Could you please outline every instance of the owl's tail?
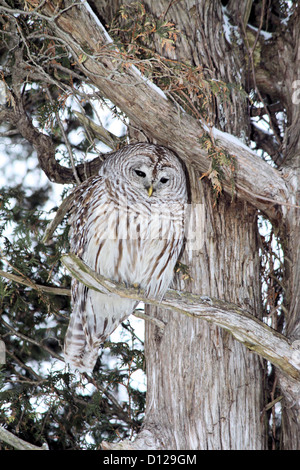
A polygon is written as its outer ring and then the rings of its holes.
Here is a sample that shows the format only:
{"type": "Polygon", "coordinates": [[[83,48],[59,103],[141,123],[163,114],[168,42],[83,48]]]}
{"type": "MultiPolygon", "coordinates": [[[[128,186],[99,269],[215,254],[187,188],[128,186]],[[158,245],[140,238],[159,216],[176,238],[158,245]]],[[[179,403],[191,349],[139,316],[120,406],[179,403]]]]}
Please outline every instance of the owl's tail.
{"type": "Polygon", "coordinates": [[[122,299],[117,296],[108,297],[90,289],[85,289],[84,294],[81,291],[81,285],[79,287],[77,300],[80,296],[82,301],[73,302],[74,306],[65,339],[64,352],[65,361],[69,364],[72,369],[76,369],[81,372],[92,372],[96,363],[100,345],[105,341],[121,322],[125,320],[132,312],[138,302],[127,299],[122,299]]]}
{"type": "Polygon", "coordinates": [[[65,362],[70,366],[71,370],[77,370],[80,372],[92,373],[97,359],[100,342],[97,344],[89,342],[83,327],[82,315],[79,312],[73,311],[68,329],[66,334],[64,346],[64,354],[65,362]]]}

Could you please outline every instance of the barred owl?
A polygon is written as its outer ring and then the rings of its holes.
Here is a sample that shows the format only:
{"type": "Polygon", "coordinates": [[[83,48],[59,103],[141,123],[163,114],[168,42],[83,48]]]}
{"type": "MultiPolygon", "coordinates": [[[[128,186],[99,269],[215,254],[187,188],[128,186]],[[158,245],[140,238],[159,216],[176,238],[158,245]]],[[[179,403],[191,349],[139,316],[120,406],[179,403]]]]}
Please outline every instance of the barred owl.
{"type": "MultiPolygon", "coordinates": [[[[70,249],[93,269],[105,277],[132,285],[137,285],[144,289],[147,297],[162,299],[173,277],[174,267],[183,245],[184,233],[184,208],[187,201],[187,190],[185,174],[181,163],[172,151],[164,147],[151,144],[140,143],[128,146],[110,155],[103,163],[97,176],[89,178],[75,189],[74,205],[70,214],[70,249]]],[[[72,313],[65,340],[64,352],[66,361],[72,367],[81,371],[91,372],[96,362],[100,345],[133,311],[138,302],[128,299],[121,298],[116,295],[108,296],[88,288],[73,278],[72,283],[72,313]]]]}

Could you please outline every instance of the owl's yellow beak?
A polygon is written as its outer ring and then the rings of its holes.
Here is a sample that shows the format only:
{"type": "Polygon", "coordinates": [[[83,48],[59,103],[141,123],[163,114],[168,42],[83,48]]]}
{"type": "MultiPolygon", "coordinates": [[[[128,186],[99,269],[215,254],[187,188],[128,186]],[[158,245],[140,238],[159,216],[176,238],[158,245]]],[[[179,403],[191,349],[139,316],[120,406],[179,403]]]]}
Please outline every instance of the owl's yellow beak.
{"type": "Polygon", "coordinates": [[[150,198],[152,196],[153,192],[153,185],[151,185],[148,189],[147,191],[150,198]]]}

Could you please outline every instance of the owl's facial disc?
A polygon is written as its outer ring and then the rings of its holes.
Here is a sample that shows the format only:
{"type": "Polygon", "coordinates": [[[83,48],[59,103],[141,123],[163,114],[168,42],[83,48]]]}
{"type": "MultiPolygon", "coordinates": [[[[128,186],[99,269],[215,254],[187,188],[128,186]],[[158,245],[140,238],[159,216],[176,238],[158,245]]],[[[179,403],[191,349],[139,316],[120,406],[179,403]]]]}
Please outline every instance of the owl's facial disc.
{"type": "Polygon", "coordinates": [[[170,191],[170,186],[172,187],[174,182],[174,178],[176,174],[174,170],[168,166],[158,168],[151,162],[152,164],[142,161],[137,163],[131,167],[131,180],[133,180],[134,184],[141,189],[146,191],[149,197],[155,196],[164,192],[164,190],[170,191]]]}

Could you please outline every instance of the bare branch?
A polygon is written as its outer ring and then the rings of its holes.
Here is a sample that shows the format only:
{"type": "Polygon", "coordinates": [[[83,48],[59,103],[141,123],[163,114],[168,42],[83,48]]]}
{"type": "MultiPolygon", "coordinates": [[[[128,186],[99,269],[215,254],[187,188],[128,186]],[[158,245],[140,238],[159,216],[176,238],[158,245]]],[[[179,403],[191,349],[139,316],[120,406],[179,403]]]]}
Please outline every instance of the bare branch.
{"type": "MultiPolygon", "coordinates": [[[[58,111],[55,111],[55,115],[66,146],[67,148],[71,163],[72,170],[73,172],[74,178],[77,184],[80,184],[81,181],[77,173],[75,166],[74,158],[70,143],[69,142],[62,123],[59,115],[58,111]]],[[[53,100],[49,88],[47,91],[47,95],[52,105],[53,105],[53,100]]]]}
{"type": "MultiPolygon", "coordinates": [[[[2,108],[0,106],[0,120],[9,122],[18,129],[19,133],[29,142],[32,144],[36,151],[41,168],[46,174],[50,181],[63,184],[76,182],[75,181],[73,169],[59,164],[55,158],[55,147],[51,138],[34,127],[32,123],[26,114],[24,107],[20,98],[16,97],[14,98],[14,109],[2,108]]],[[[95,159],[76,166],[76,171],[80,178],[82,180],[96,173],[102,161],[97,156],[95,159]]]]}
{"type": "Polygon", "coordinates": [[[57,295],[70,296],[70,290],[68,289],[61,288],[57,287],[45,286],[29,281],[24,278],[2,270],[0,270],[0,276],[11,280],[20,284],[25,285],[33,289],[44,292],[50,294],[57,295]]]}
{"type": "Polygon", "coordinates": [[[276,139],[278,146],[281,146],[281,140],[274,127],[271,115],[269,109],[268,109],[257,85],[255,68],[254,61],[254,51],[260,36],[260,32],[262,28],[265,10],[266,4],[266,0],[263,0],[262,9],[261,13],[260,24],[253,43],[252,47],[250,47],[244,23],[241,20],[241,24],[243,31],[244,37],[247,45],[247,49],[250,61],[252,73],[252,77],[255,89],[259,99],[262,104],[263,104],[265,111],[269,118],[269,123],[274,135],[275,140],[276,139]]]}
{"type": "Polygon", "coordinates": [[[98,139],[105,143],[109,147],[113,150],[117,150],[118,146],[124,139],[118,137],[104,128],[104,127],[97,124],[90,119],[82,113],[78,112],[79,111],[74,111],[74,113],[80,122],[82,124],[89,129],[90,132],[98,139]]]}
{"type": "Polygon", "coordinates": [[[16,436],[1,426],[0,427],[0,440],[8,444],[18,450],[49,450],[47,443],[45,443],[40,447],[36,446],[25,441],[16,436]]]}
{"type": "Polygon", "coordinates": [[[142,290],[132,287],[127,287],[123,284],[105,278],[89,268],[85,263],[73,254],[69,254],[62,257],[62,261],[72,275],[88,287],[108,295],[118,295],[124,298],[129,298],[142,301],[148,304],[168,308],[189,316],[205,320],[227,330],[240,342],[275,365],[286,375],[294,379],[300,380],[300,350],[298,342],[291,343],[287,338],[271,328],[245,310],[233,304],[217,299],[174,290],[169,290],[162,301],[147,298],[142,290]]]}
{"type": "Polygon", "coordinates": [[[43,349],[57,359],[63,362],[64,362],[64,358],[57,354],[50,348],[43,344],[42,344],[35,340],[21,333],[14,328],[10,325],[2,318],[1,317],[0,322],[15,335],[32,344],[33,344],[38,347],[43,349]]]}
{"type": "Polygon", "coordinates": [[[50,242],[51,238],[57,227],[62,221],[63,219],[70,209],[74,199],[74,194],[73,192],[67,196],[63,201],[59,207],[57,211],[53,220],[49,223],[47,227],[44,235],[42,239],[42,242],[46,244],[50,242]]]}

